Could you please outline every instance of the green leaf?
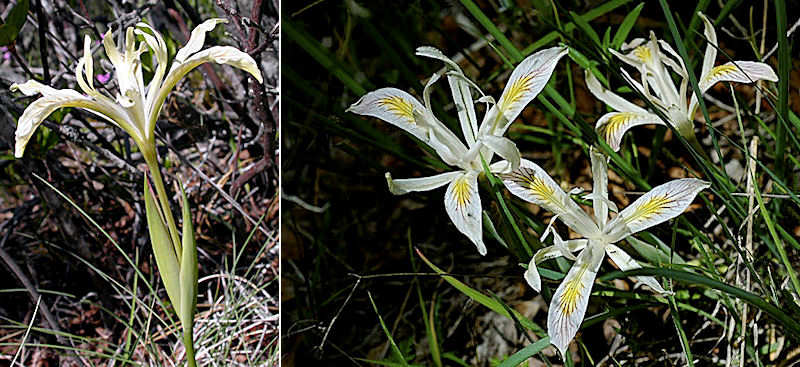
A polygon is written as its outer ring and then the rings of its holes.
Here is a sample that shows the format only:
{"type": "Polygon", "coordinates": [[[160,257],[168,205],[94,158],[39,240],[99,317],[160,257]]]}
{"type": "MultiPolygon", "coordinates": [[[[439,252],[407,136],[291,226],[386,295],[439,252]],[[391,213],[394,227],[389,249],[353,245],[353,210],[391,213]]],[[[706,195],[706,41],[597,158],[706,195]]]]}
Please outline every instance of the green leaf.
{"type": "Polygon", "coordinates": [[[160,209],[154,199],[154,192],[146,176],[145,178],[144,191],[145,207],[151,243],[159,272],[164,283],[169,298],[174,308],[178,309],[181,306],[180,299],[179,263],[174,249],[171,242],[168,230],[161,217],[160,209]]]}
{"type": "Polygon", "coordinates": [[[597,47],[601,45],[600,37],[588,22],[584,18],[580,16],[576,13],[571,10],[569,13],[572,19],[580,30],[581,30],[594,42],[597,47]]]}
{"type": "Polygon", "coordinates": [[[4,24],[0,25],[0,46],[6,46],[15,41],[25,22],[29,8],[29,0],[20,0],[11,10],[4,24]]]}
{"type": "Polygon", "coordinates": [[[642,9],[645,3],[641,3],[631,11],[631,12],[627,14],[620,26],[616,32],[612,41],[611,46],[614,49],[618,49],[627,38],[630,32],[635,24],[642,9]]]}
{"type": "Polygon", "coordinates": [[[395,355],[400,361],[400,365],[408,367],[408,365],[405,358],[397,345],[394,340],[391,334],[385,324],[379,312],[370,292],[367,292],[367,294],[372,306],[378,317],[379,322],[383,330],[389,341],[392,350],[395,355]]]}
{"type": "MultiPolygon", "coordinates": [[[[449,275],[442,275],[442,279],[449,283],[464,294],[480,304],[484,305],[497,313],[510,318],[518,320],[521,325],[527,329],[531,330],[541,335],[546,335],[544,329],[537,325],[527,318],[515,310],[510,308],[506,307],[496,300],[474,289],[462,282],[449,275]],[[508,312],[509,308],[514,316],[512,317],[508,312]]],[[[432,263],[417,249],[416,251],[418,255],[432,270],[439,274],[447,274],[432,263]]]]}
{"type": "Polygon", "coordinates": [[[180,272],[179,276],[180,286],[180,296],[179,317],[182,321],[184,342],[187,352],[191,349],[191,352],[186,354],[193,357],[194,353],[193,349],[193,324],[197,298],[198,276],[198,262],[196,244],[192,221],[190,206],[182,185],[180,186],[183,202],[182,254],[180,260],[180,272]]]}
{"type": "Polygon", "coordinates": [[[550,345],[550,337],[545,337],[521,349],[506,359],[497,366],[500,367],[514,367],[524,362],[534,355],[540,352],[545,348],[550,345]]]}

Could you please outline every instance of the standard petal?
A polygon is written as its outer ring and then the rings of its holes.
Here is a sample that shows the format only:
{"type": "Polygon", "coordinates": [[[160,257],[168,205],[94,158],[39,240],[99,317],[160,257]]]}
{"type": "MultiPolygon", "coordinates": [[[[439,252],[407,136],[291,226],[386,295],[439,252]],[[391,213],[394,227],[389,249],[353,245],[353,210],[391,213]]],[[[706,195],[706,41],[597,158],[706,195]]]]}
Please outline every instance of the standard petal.
{"type": "Polygon", "coordinates": [[[482,239],[482,210],[480,198],[478,191],[477,172],[465,172],[451,181],[445,194],[445,207],[448,214],[457,229],[468,237],[475,245],[481,255],[485,255],[487,250],[482,239]]]}
{"type": "Polygon", "coordinates": [[[618,151],[624,135],[630,128],[641,125],[650,124],[665,125],[661,119],[657,115],[647,112],[643,113],[627,112],[612,112],[604,115],[597,121],[596,128],[597,132],[602,136],[614,151],[618,151]]]}
{"type": "Polygon", "coordinates": [[[656,225],[680,215],[691,203],[699,192],[711,185],[707,182],[692,178],[686,178],[671,181],[656,187],[638,199],[619,213],[608,225],[607,233],[610,243],[616,242],[631,234],[635,233],[656,225]]]}
{"type": "Polygon", "coordinates": [[[600,82],[593,74],[590,70],[585,70],[585,79],[587,87],[593,95],[613,109],[620,112],[633,112],[643,114],[648,113],[645,109],[635,104],[604,88],[600,82]]]}
{"type": "Polygon", "coordinates": [[[181,63],[188,59],[193,54],[201,49],[205,40],[206,33],[211,31],[220,23],[227,23],[227,20],[219,18],[213,18],[205,21],[193,29],[189,40],[186,45],[177,52],[175,58],[175,63],[181,63]]]}
{"type": "Polygon", "coordinates": [[[490,123],[488,132],[495,135],[502,135],[523,109],[543,90],[553,73],[558,61],[569,52],[566,47],[553,47],[538,52],[526,58],[514,69],[502,94],[497,104],[497,114],[493,117],[493,121],[484,121],[490,123]]]}
{"type": "MultiPolygon", "coordinates": [[[[552,245],[538,250],[531,259],[527,269],[524,274],[526,281],[535,291],[540,292],[541,290],[541,279],[537,267],[540,263],[550,259],[556,258],[563,255],[562,249],[558,246],[552,245]]],[[[565,242],[566,246],[570,252],[574,252],[579,251],[586,247],[588,240],[582,239],[576,240],[569,240],[565,242]]]]}
{"type": "Polygon", "coordinates": [[[427,177],[404,179],[393,179],[390,173],[386,171],[385,176],[390,192],[395,195],[400,195],[415,191],[429,191],[445,185],[447,184],[457,177],[463,174],[463,172],[449,172],[427,177]]]}
{"type": "Polygon", "coordinates": [[[501,174],[500,177],[508,190],[513,194],[524,200],[538,205],[559,216],[559,219],[584,237],[591,237],[600,233],[599,229],[586,212],[581,209],[579,205],[572,200],[542,168],[530,161],[522,159],[519,168],[507,174],[501,174]]]}
{"type": "Polygon", "coordinates": [[[508,138],[489,135],[481,138],[483,143],[500,156],[510,162],[513,171],[520,167],[521,155],[515,143],[508,138]]]}
{"type": "Polygon", "coordinates": [[[601,229],[604,228],[608,218],[608,170],[607,157],[603,154],[591,147],[590,151],[593,180],[593,210],[595,221],[601,229]]]}
{"type": "Polygon", "coordinates": [[[576,334],[583,320],[591,291],[599,266],[604,256],[603,246],[590,244],[580,255],[554,294],[548,312],[548,333],[551,339],[551,343],[559,350],[563,357],[567,347],[576,334]]]}
{"type": "Polygon", "coordinates": [[[717,53],[717,44],[718,44],[715,30],[713,24],[702,12],[698,12],[698,14],[703,21],[704,25],[704,35],[707,40],[707,46],[705,52],[701,71],[701,75],[707,75],[714,65],[717,53]]]}
{"type": "MultiPolygon", "coordinates": [[[[641,266],[625,252],[620,248],[612,244],[606,245],[606,253],[622,271],[627,271],[641,268],[641,266]]],[[[633,278],[650,287],[655,292],[663,294],[668,293],[668,292],[664,290],[656,279],[651,276],[637,276],[633,278]]]]}

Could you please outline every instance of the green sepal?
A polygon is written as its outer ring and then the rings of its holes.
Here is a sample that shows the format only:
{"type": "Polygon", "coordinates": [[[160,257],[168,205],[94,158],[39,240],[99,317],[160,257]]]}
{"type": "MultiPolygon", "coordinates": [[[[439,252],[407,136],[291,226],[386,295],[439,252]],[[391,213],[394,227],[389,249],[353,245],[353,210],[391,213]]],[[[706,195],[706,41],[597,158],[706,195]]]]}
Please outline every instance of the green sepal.
{"type": "Polygon", "coordinates": [[[179,288],[180,284],[179,279],[179,263],[167,228],[162,219],[160,209],[154,199],[154,193],[147,177],[145,177],[144,190],[145,205],[147,220],[151,243],[155,257],[158,270],[164,283],[170,301],[177,310],[180,306],[181,294],[179,288]]]}

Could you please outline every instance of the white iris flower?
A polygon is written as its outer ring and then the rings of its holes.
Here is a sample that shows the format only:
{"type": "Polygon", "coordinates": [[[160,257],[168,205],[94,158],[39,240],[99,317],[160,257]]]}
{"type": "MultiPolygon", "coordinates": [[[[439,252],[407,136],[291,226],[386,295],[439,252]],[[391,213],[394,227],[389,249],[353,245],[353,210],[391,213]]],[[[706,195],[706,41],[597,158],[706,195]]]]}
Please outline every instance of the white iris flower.
{"type": "MultiPolygon", "coordinates": [[[[590,153],[593,178],[593,192],[585,197],[592,199],[594,217],[588,215],[544,170],[534,163],[523,159],[519,168],[510,173],[500,175],[506,187],[515,195],[550,211],[559,219],[584,238],[564,241],[549,225],[541,239],[552,233],[554,238],[554,245],[538,250],[530,261],[525,277],[529,285],[538,292],[541,288],[541,280],[536,265],[546,260],[562,256],[576,260],[553,296],[548,313],[548,333],[552,342],[564,356],[566,348],[575,335],[583,320],[594,280],[601,263],[606,253],[622,271],[640,268],[639,264],[615,244],[631,235],[680,215],[689,205],[698,193],[709,186],[707,182],[692,178],[674,180],[654,188],[639,198],[613,218],[609,218],[609,209],[616,212],[616,206],[608,198],[608,170],[606,156],[592,149],[590,153]],[[572,253],[581,251],[576,258],[572,253]]],[[[660,293],[666,292],[653,277],[640,276],[635,279],[660,293]]]]}
{"type": "Polygon", "coordinates": [[[448,184],[445,196],[445,208],[454,225],[474,243],[480,254],[485,255],[487,251],[482,238],[482,210],[477,181],[478,175],[483,171],[481,156],[490,164],[494,152],[505,159],[490,165],[491,172],[508,171],[519,167],[520,154],[515,144],[503,135],[525,106],[541,92],[550,78],[559,59],[567,53],[566,47],[555,47],[540,51],[526,58],[514,69],[500,99],[495,103],[491,97],[484,96],[477,86],[464,75],[459,66],[437,49],[430,47],[419,47],[416,55],[442,60],[447,66],[446,74],[452,93],[464,139],[464,142],[433,115],[430,99],[431,86],[440,78],[440,74],[434,74],[425,86],[423,93],[424,104],[406,92],[395,88],[382,88],[368,93],[348,108],[349,112],[376,117],[404,130],[434,149],[442,160],[457,170],[428,177],[394,180],[387,171],[386,178],[390,190],[395,196],[414,191],[429,191],[448,184]],[[491,104],[479,127],[475,111],[475,102],[491,104]],[[482,95],[477,101],[473,99],[471,89],[476,89],[482,95]]]}
{"type": "Polygon", "coordinates": [[[209,19],[194,29],[187,44],[178,51],[169,70],[167,46],[160,34],[145,23],[139,23],[134,27],[127,28],[124,49],[120,52],[114,42],[111,29],[104,35],[103,43],[108,58],[114,66],[119,91],[116,96],[107,96],[93,86],[94,72],[90,37],[85,35],[83,56],[76,66],[76,79],[83,94],[73,89],[55,89],[33,80],[11,86],[11,90],[18,90],[26,95],[42,94],[40,98],[30,104],[19,119],[16,134],[15,157],[21,157],[28,142],[39,125],[55,110],[65,107],[78,107],[86,110],[125,130],[133,139],[148,159],[152,158],[155,147],[154,128],[163,104],[167,96],[181,78],[196,67],[208,62],[230,65],[247,71],[261,83],[262,78],[255,61],[247,54],[233,47],[225,46],[215,46],[201,51],[207,33],[220,23],[227,22],[223,19],[209,19]],[[146,52],[148,47],[158,62],[153,78],[146,87],[143,81],[141,55],[146,52]],[[137,36],[141,36],[145,42],[137,44],[137,36]]]}
{"type": "MultiPolygon", "coordinates": [[[[693,123],[698,103],[698,97],[693,92],[690,99],[686,96],[693,91],[689,85],[688,72],[681,58],[668,43],[657,39],[651,31],[649,42],[642,38],[638,38],[622,46],[623,51],[631,50],[625,54],[612,50],[608,50],[621,60],[637,69],[641,75],[641,83],[636,81],[623,69],[623,73],[630,83],[664,113],[680,134],[692,143],[696,142],[693,123]],[[680,86],[676,87],[669,69],[677,73],[680,79],[680,86]]],[[[666,125],[658,116],[634,104],[604,88],[590,71],[585,71],[587,87],[593,95],[615,110],[602,116],[596,124],[596,129],[615,151],[619,150],[622,137],[627,130],[635,126],[647,124],[666,125]]],[[[704,14],[698,13],[705,25],[704,34],[708,41],[698,85],[702,94],[718,82],[725,81],[744,83],[753,83],[760,80],[777,81],[778,77],[770,66],[764,63],[748,61],[734,61],[714,66],[717,54],[717,37],[712,23],[704,14]]]]}

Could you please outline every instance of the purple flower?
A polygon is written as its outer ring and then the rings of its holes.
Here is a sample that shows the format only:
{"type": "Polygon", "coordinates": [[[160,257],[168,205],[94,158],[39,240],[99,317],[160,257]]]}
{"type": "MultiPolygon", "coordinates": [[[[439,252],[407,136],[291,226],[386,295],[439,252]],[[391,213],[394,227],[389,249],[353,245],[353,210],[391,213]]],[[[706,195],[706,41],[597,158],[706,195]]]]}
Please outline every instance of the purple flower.
{"type": "Polygon", "coordinates": [[[104,74],[98,74],[96,77],[96,78],[101,84],[105,84],[109,81],[111,77],[111,73],[109,72],[108,72],[104,74]]]}

